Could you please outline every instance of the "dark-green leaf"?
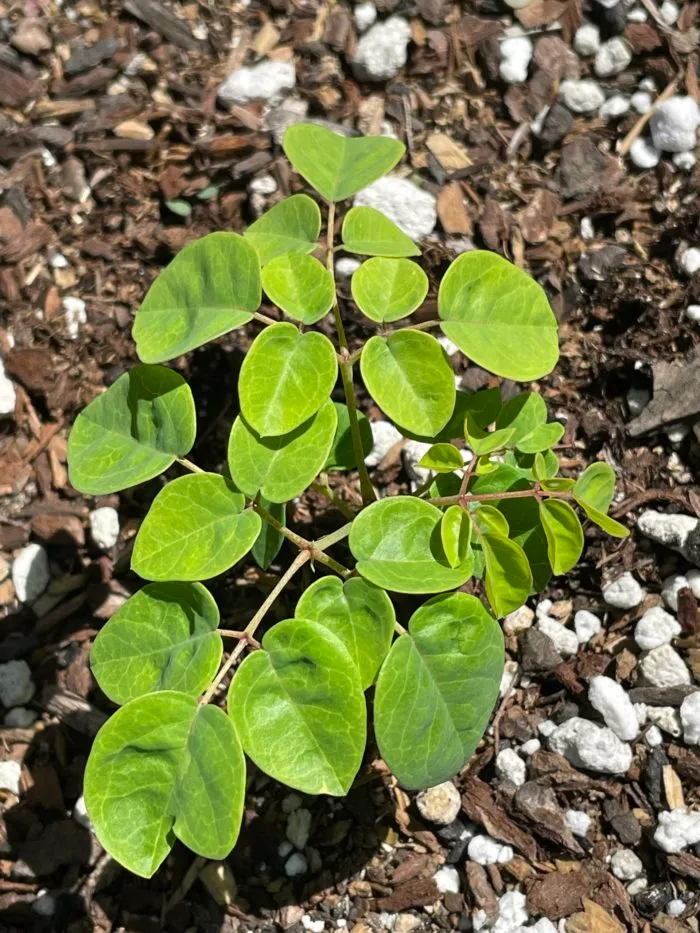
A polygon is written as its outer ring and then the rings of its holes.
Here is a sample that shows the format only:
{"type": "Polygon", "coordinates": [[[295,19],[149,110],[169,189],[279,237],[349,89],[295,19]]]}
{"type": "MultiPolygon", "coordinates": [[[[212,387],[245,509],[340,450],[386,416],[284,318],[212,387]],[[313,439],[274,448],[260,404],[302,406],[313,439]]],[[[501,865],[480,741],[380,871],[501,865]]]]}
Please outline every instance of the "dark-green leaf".
{"type": "MultiPolygon", "coordinates": [[[[345,404],[334,402],[338,420],[336,432],[328,459],[325,466],[325,470],[351,470],[357,467],[354,451],[348,410],[345,404]]],[[[373,446],[373,436],[369,421],[362,412],[357,411],[358,423],[364,458],[369,454],[373,446]]]]}
{"type": "MultiPolygon", "coordinates": [[[[252,555],[259,567],[264,570],[268,569],[277,556],[284,541],[284,535],[273,527],[267,521],[263,521],[259,534],[251,550],[252,555]]],[[[273,503],[261,496],[260,503],[282,526],[286,526],[286,503],[273,503]]]]}
{"type": "Polygon", "coordinates": [[[244,238],[250,242],[258,253],[260,263],[263,267],[277,256],[288,254],[303,255],[315,250],[321,227],[321,214],[318,206],[314,200],[305,194],[297,194],[282,200],[265,213],[247,229],[244,238]]]}

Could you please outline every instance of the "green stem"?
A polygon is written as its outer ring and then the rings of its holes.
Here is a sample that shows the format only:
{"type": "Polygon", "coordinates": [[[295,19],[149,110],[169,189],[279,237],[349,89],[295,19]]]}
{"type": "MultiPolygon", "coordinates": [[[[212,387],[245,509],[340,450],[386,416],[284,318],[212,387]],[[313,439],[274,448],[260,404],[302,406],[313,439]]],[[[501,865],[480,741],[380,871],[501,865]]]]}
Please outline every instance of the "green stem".
{"type": "Polygon", "coordinates": [[[263,323],[267,326],[273,325],[279,322],[272,318],[260,312],[253,312],[253,318],[263,323]]]}
{"type": "Polygon", "coordinates": [[[568,492],[545,491],[536,489],[509,492],[499,492],[480,494],[467,494],[433,498],[425,500],[434,505],[443,506],[457,504],[466,505],[472,502],[533,497],[538,499],[547,498],[558,498],[570,500],[574,497],[568,492]]]}
{"type": "Polygon", "coordinates": [[[332,546],[340,541],[345,539],[350,533],[352,526],[352,521],[333,532],[313,542],[316,549],[325,551],[327,548],[332,546]]]}
{"type": "Polygon", "coordinates": [[[250,505],[267,523],[299,548],[301,552],[308,553],[311,559],[327,566],[344,579],[350,578],[352,572],[319,548],[317,543],[304,538],[284,526],[256,500],[250,505]]]}
{"type": "Polygon", "coordinates": [[[193,473],[202,473],[206,472],[189,460],[183,457],[184,458],[177,458],[177,462],[188,470],[193,473]]]}

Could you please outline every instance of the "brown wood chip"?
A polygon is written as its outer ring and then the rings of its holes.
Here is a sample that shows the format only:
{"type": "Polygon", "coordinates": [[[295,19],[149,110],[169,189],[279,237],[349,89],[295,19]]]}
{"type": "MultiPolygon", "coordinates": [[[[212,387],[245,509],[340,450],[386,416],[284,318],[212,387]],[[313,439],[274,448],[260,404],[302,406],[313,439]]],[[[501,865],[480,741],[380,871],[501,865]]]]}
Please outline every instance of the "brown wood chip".
{"type": "Polygon", "coordinates": [[[469,818],[484,826],[489,834],[498,840],[514,846],[523,853],[532,861],[539,861],[538,847],[534,838],[518,826],[507,814],[500,803],[496,801],[488,785],[477,777],[471,777],[467,782],[462,798],[462,807],[469,818]]]}
{"type": "Polygon", "coordinates": [[[387,897],[377,899],[377,907],[382,910],[391,911],[402,911],[412,907],[418,907],[433,904],[439,899],[440,895],[437,886],[432,878],[427,879],[415,879],[399,886],[387,897]]]}
{"type": "Polygon", "coordinates": [[[456,181],[448,184],[442,188],[437,200],[437,213],[443,228],[447,234],[471,235],[472,231],[472,223],[464,199],[461,185],[456,181]]]}

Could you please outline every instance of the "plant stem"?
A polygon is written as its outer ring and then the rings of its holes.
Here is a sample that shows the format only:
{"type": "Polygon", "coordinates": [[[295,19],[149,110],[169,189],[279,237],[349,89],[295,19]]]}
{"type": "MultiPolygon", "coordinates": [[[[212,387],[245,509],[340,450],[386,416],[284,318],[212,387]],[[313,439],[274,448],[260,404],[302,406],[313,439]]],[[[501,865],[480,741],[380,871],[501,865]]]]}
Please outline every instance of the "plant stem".
{"type": "Polygon", "coordinates": [[[352,520],[335,531],[313,542],[315,548],[323,551],[349,536],[352,526],[352,520]]]}
{"type": "Polygon", "coordinates": [[[460,487],[459,494],[461,496],[465,496],[467,492],[468,483],[477,464],[478,459],[475,453],[472,459],[469,463],[464,471],[460,487]]]}
{"type": "Polygon", "coordinates": [[[432,498],[425,501],[438,506],[458,504],[465,505],[472,502],[533,497],[538,499],[545,498],[573,499],[572,493],[566,492],[547,492],[537,489],[479,494],[467,494],[432,498]]]}
{"type": "Polygon", "coordinates": [[[219,685],[245,649],[248,638],[252,638],[261,621],[280,593],[298,570],[312,558],[309,550],[302,550],[296,557],[288,569],[278,581],[263,603],[244,630],[243,636],[222,666],[214,679],[200,699],[200,704],[204,705],[211,700],[219,685]]]}
{"type": "Polygon", "coordinates": [[[189,460],[183,457],[184,458],[177,458],[177,462],[188,470],[193,473],[203,473],[207,471],[205,471],[189,460]]]}
{"type": "Polygon", "coordinates": [[[343,514],[343,516],[351,520],[354,518],[354,514],[347,504],[347,503],[335,495],[327,483],[319,482],[313,482],[310,487],[327,498],[335,508],[343,514]]]}
{"type": "Polygon", "coordinates": [[[279,322],[272,318],[260,312],[254,312],[253,315],[254,319],[259,321],[263,323],[267,326],[275,324],[279,322]]]}
{"type": "Polygon", "coordinates": [[[441,321],[437,319],[433,319],[417,324],[411,325],[401,328],[396,328],[392,333],[402,330],[415,330],[422,331],[431,329],[440,326],[441,321]]]}
{"type": "Polygon", "coordinates": [[[267,523],[298,547],[300,551],[308,553],[311,559],[327,566],[340,576],[345,579],[351,576],[352,572],[337,561],[332,558],[319,548],[317,543],[304,538],[284,526],[262,506],[260,502],[252,502],[252,507],[267,523]]]}
{"type": "Polygon", "coordinates": [[[401,625],[398,621],[394,621],[394,628],[395,632],[399,635],[407,635],[408,633],[407,629],[401,625]]]}

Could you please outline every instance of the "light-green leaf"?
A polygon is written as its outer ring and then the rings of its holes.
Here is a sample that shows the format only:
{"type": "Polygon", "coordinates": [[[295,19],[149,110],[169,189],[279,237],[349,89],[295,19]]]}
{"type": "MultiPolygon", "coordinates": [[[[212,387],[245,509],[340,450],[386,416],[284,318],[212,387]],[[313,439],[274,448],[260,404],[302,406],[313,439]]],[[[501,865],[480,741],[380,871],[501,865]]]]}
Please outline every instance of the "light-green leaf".
{"type": "Polygon", "coordinates": [[[153,478],[169,467],[178,456],[185,456],[195,441],[196,421],[194,401],[189,387],[178,373],[165,367],[142,365],[120,376],[112,386],[87,406],[78,416],[71,432],[68,445],[69,478],[75,488],[86,494],[101,495],[122,490],[153,478]]]}
{"type": "Polygon", "coordinates": [[[458,567],[466,561],[468,557],[472,533],[472,524],[469,515],[458,505],[454,505],[447,508],[443,516],[440,527],[443,549],[449,563],[452,568],[458,567]]]}
{"type": "Polygon", "coordinates": [[[582,527],[577,515],[567,502],[557,499],[548,499],[540,502],[540,518],[548,541],[548,557],[553,573],[557,575],[566,573],[577,564],[583,550],[584,538],[582,527]]]}
{"type": "MultiPolygon", "coordinates": [[[[252,555],[259,567],[264,570],[268,569],[278,554],[284,541],[284,535],[271,526],[267,521],[263,521],[260,532],[251,550],[252,555]]],[[[273,503],[261,496],[261,504],[282,526],[286,526],[286,503],[273,503]]]]}
{"type": "Polygon", "coordinates": [[[270,261],[262,270],[262,285],[269,298],[289,316],[308,325],[315,323],[325,316],[333,305],[335,290],[333,278],[327,268],[315,257],[296,254],[280,255],[270,261]]]}
{"type": "Polygon", "coordinates": [[[573,492],[574,498],[582,506],[588,506],[600,513],[607,513],[613,498],[615,485],[615,474],[613,470],[607,463],[597,462],[587,467],[577,480],[573,492]]]}
{"type": "Polygon", "coordinates": [[[328,398],[321,407],[312,417],[288,434],[262,438],[249,427],[241,415],[236,418],[229,438],[228,451],[228,462],[231,475],[237,487],[252,499],[259,490],[266,499],[276,503],[287,502],[304,491],[323,468],[331,448],[337,425],[337,415],[333,403],[328,398]]]}
{"type": "Polygon", "coordinates": [[[427,276],[420,266],[407,259],[373,258],[364,262],[353,275],[351,281],[351,290],[354,301],[365,316],[379,323],[391,323],[408,316],[420,306],[426,297],[429,285],[427,276]]]}
{"type": "Polygon", "coordinates": [[[394,257],[407,257],[420,255],[420,248],[388,218],[375,208],[364,206],[352,207],[345,216],[341,236],[345,251],[371,256],[394,257]]]}
{"type": "Polygon", "coordinates": [[[443,322],[441,329],[464,353],[482,367],[501,376],[519,381],[529,381],[539,378],[552,370],[558,359],[557,323],[543,289],[521,269],[494,253],[476,250],[461,254],[451,265],[441,283],[438,298],[438,311],[443,322]]]}
{"type": "Polygon", "coordinates": [[[535,454],[548,449],[558,442],[564,434],[565,428],[559,422],[546,423],[547,415],[546,403],[538,393],[523,393],[514,397],[502,408],[496,423],[497,429],[511,429],[513,433],[511,445],[526,454],[535,454]]]}
{"type": "Polygon", "coordinates": [[[471,576],[471,561],[469,557],[456,568],[451,567],[443,549],[440,532],[443,513],[436,507],[415,497],[396,496],[373,503],[362,511],[354,520],[349,539],[350,550],[357,561],[356,569],[364,577],[377,585],[392,591],[408,593],[435,593],[457,588],[471,576]]]}
{"type": "Polygon", "coordinates": [[[467,412],[464,423],[464,430],[465,438],[476,456],[481,457],[503,449],[511,442],[514,433],[512,429],[497,429],[491,432],[486,431],[478,425],[471,413],[467,412]]]}
{"type": "Polygon", "coordinates": [[[366,737],[366,707],[358,670],[341,641],[326,628],[313,621],[293,619],[277,623],[263,638],[262,649],[247,656],[234,677],[228,695],[228,713],[235,724],[245,750],[259,768],[277,780],[305,793],[341,796],[347,793],[362,761],[366,737]]]}
{"type": "Polygon", "coordinates": [[[423,456],[417,465],[437,473],[449,473],[455,470],[460,470],[464,468],[464,463],[460,451],[455,447],[448,443],[439,443],[433,445],[423,456]]]}
{"type": "Polygon", "coordinates": [[[208,235],[184,247],[152,284],[134,320],[133,333],[139,357],[143,362],[156,363],[173,359],[248,322],[261,303],[260,267],[257,252],[244,238],[234,233],[217,232],[208,235]]]}
{"type": "Polygon", "coordinates": [[[284,152],[294,168],[327,202],[335,202],[344,200],[389,172],[400,160],[406,148],[400,141],[386,137],[346,137],[316,124],[296,124],[288,127],[283,139],[284,152]]]}
{"type": "Polygon", "coordinates": [[[245,761],[235,729],[224,713],[214,705],[200,706],[195,698],[177,692],[166,691],[137,698],[116,712],[100,730],[92,748],[85,773],[84,788],[86,806],[100,844],[119,863],[139,876],[150,878],[170,852],[176,837],[203,858],[220,860],[227,856],[237,840],[242,816],[245,787],[245,761]]]}
{"type": "Polygon", "coordinates": [[[364,346],[361,358],[361,374],[369,393],[386,414],[399,425],[419,434],[434,436],[448,422],[454,407],[456,394],[453,370],[445,353],[435,338],[423,332],[405,329],[394,333],[387,337],[373,336],[364,346]]]}
{"type": "Polygon", "coordinates": [[[295,609],[295,618],[315,622],[327,629],[343,643],[359,671],[362,688],[367,689],[375,680],[380,666],[390,648],[395,622],[394,608],[388,596],[383,590],[361,578],[352,578],[343,583],[338,577],[326,576],[317,581],[304,591],[295,609]]]}
{"type": "Polygon", "coordinates": [[[220,617],[216,603],[206,588],[199,583],[150,583],[132,596],[111,618],[98,634],[91,651],[90,662],[93,673],[101,689],[113,702],[122,705],[144,694],[173,689],[196,697],[205,689],[218,669],[222,653],[222,642],[217,630],[220,617]]]}
{"type": "Polygon", "coordinates": [[[483,734],[497,698],[504,665],[504,642],[500,628],[476,597],[460,593],[432,598],[415,612],[409,624],[409,633],[395,642],[380,672],[374,706],[376,735],[382,757],[401,784],[410,789],[430,787],[452,778],[469,760],[483,734]]]}
{"type": "Polygon", "coordinates": [[[552,575],[552,570],[548,556],[548,542],[542,525],[538,501],[533,497],[502,499],[499,507],[509,523],[509,537],[522,548],[529,564],[533,579],[532,591],[541,592],[546,586],[552,575]]]}
{"type": "Polygon", "coordinates": [[[280,201],[250,226],[243,237],[250,242],[258,253],[260,263],[263,267],[277,256],[288,254],[307,254],[315,249],[321,228],[321,215],[319,207],[313,199],[304,194],[297,194],[280,201]]]}
{"type": "Polygon", "coordinates": [[[627,538],[630,532],[626,527],[606,514],[598,510],[586,503],[580,503],[585,513],[590,520],[608,534],[614,537],[621,538],[627,538]]]}
{"type": "Polygon", "coordinates": [[[322,334],[314,332],[302,334],[292,323],[278,323],[268,327],[258,335],[247,354],[240,372],[239,387],[241,413],[250,427],[262,437],[268,437],[287,434],[302,424],[318,411],[329,396],[337,377],[337,360],[336,353],[330,340],[322,334]]]}
{"type": "Polygon", "coordinates": [[[227,480],[218,474],[198,473],[177,478],[165,486],[156,497],[137,534],[132,556],[132,569],[143,578],[155,581],[195,581],[209,579],[227,570],[249,551],[259,534],[261,520],[257,513],[245,509],[245,497],[227,480]]]}
{"type": "MultiPolygon", "coordinates": [[[[348,410],[345,404],[334,402],[338,420],[336,432],[328,459],[325,465],[325,470],[351,470],[357,467],[354,451],[348,410]]],[[[369,454],[373,446],[373,436],[369,421],[362,412],[357,411],[358,423],[364,458],[369,454]]]]}
{"type": "Polygon", "coordinates": [[[532,586],[532,576],[529,564],[524,551],[517,543],[499,534],[489,533],[481,535],[479,539],[485,562],[485,584],[487,597],[496,616],[500,618],[520,607],[530,594],[532,586]]]}

